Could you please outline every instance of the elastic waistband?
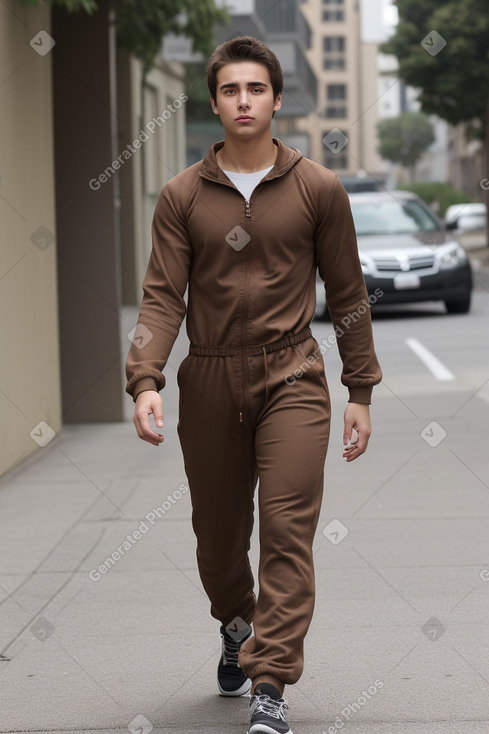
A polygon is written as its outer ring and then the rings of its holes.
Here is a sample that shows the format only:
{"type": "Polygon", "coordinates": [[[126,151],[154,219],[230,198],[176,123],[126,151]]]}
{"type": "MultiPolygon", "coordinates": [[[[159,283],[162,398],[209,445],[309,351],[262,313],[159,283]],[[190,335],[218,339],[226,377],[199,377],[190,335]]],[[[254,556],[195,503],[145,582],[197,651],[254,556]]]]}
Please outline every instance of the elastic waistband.
{"type": "Polygon", "coordinates": [[[234,356],[244,354],[251,356],[262,354],[264,350],[266,353],[278,351],[282,349],[302,342],[312,336],[311,328],[307,327],[299,333],[290,335],[271,343],[260,345],[244,345],[229,347],[198,345],[190,344],[189,350],[189,354],[201,356],[234,356]]]}

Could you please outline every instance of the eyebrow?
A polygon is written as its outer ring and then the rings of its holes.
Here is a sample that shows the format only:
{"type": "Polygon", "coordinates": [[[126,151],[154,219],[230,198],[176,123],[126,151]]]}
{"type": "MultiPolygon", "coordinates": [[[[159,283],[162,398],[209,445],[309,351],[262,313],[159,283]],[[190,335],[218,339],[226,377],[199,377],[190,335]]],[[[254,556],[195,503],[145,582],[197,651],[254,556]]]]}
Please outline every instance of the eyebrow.
{"type": "MultiPolygon", "coordinates": [[[[268,84],[267,84],[263,82],[256,81],[254,82],[248,82],[247,86],[250,87],[268,87],[268,84]]],[[[221,90],[228,88],[235,88],[239,86],[238,83],[234,82],[235,83],[229,83],[223,84],[218,88],[221,90]]]]}

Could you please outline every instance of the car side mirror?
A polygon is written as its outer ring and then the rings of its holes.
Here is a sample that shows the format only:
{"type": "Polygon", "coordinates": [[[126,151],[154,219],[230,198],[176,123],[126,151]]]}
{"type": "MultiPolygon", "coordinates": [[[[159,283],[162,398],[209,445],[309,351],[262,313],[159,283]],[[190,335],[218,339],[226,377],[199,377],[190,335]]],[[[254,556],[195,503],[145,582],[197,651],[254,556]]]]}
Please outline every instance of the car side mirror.
{"type": "Polygon", "coordinates": [[[456,230],[458,227],[458,220],[456,219],[452,219],[446,223],[446,230],[456,230]]]}

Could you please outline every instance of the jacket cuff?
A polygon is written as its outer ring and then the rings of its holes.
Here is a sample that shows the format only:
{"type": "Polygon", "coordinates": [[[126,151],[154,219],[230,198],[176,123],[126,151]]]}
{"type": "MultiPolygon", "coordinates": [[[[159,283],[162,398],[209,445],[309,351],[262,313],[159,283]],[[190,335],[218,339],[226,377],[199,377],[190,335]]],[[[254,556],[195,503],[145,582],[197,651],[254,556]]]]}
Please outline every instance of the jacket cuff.
{"type": "Polygon", "coordinates": [[[136,402],[137,397],[141,392],[149,390],[153,390],[159,392],[155,378],[150,377],[146,377],[141,379],[136,382],[133,388],[133,401],[136,402]]]}
{"type": "Polygon", "coordinates": [[[373,386],[368,386],[364,387],[349,387],[349,398],[348,402],[360,403],[370,405],[373,388],[373,386]]]}

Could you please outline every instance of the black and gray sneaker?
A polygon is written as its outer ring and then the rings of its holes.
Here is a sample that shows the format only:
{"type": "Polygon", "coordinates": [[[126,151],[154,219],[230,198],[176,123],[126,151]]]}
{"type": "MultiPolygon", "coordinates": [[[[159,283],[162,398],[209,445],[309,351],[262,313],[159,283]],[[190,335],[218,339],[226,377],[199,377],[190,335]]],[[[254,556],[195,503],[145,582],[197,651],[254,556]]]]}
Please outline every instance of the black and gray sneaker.
{"type": "Polygon", "coordinates": [[[259,684],[256,688],[250,700],[251,717],[248,734],[292,734],[292,730],[290,729],[285,717],[285,712],[288,707],[278,690],[270,684],[259,684]]]}
{"type": "Polygon", "coordinates": [[[225,627],[221,626],[220,631],[222,642],[222,652],[218,667],[217,678],[219,693],[223,696],[241,696],[249,692],[251,685],[251,680],[245,675],[238,662],[238,656],[242,643],[252,635],[252,628],[250,627],[239,635],[240,639],[236,639],[228,633],[225,627]]]}

